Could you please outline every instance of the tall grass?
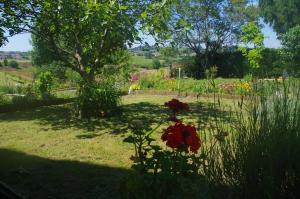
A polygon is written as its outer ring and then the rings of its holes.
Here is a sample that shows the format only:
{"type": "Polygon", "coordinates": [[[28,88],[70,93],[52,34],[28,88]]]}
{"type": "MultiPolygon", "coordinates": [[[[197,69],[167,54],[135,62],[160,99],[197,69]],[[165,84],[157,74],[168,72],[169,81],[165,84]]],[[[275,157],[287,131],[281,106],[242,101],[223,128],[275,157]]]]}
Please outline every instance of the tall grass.
{"type": "Polygon", "coordinates": [[[247,99],[239,103],[234,120],[231,124],[231,131],[229,136],[222,142],[218,142],[218,146],[211,149],[213,155],[207,157],[208,165],[206,172],[207,176],[211,182],[219,187],[229,187],[226,191],[226,195],[231,198],[300,198],[300,107],[300,93],[299,82],[291,81],[285,81],[282,83],[271,83],[267,87],[269,92],[261,92],[265,89],[257,84],[254,88],[253,95],[247,96],[247,99]],[[259,92],[255,91],[259,88],[259,92]]]}

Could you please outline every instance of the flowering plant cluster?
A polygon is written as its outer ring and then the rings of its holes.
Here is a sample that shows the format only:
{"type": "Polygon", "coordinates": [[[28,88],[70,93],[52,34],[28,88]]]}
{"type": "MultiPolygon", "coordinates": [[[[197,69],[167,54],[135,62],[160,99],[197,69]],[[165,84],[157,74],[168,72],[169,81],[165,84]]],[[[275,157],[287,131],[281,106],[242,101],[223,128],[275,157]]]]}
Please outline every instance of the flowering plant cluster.
{"type": "Polygon", "coordinates": [[[247,82],[239,82],[235,84],[236,91],[240,94],[243,94],[248,93],[252,90],[252,86],[247,82]]]}
{"type": "Polygon", "coordinates": [[[224,92],[229,93],[233,93],[234,91],[234,93],[242,95],[245,94],[250,93],[248,92],[252,91],[252,87],[250,83],[241,81],[232,83],[227,83],[219,84],[218,87],[221,88],[224,92]]]}
{"type": "Polygon", "coordinates": [[[130,135],[126,141],[134,144],[135,156],[130,157],[134,162],[132,168],[138,171],[138,175],[133,175],[126,179],[124,186],[125,193],[132,193],[139,196],[147,191],[147,195],[152,195],[148,198],[167,198],[172,190],[176,187],[176,191],[173,198],[206,198],[202,193],[199,184],[203,183],[208,184],[206,177],[212,175],[211,171],[215,172],[217,170],[211,169],[219,162],[213,157],[218,157],[214,152],[221,149],[225,140],[228,135],[228,131],[223,127],[217,124],[219,120],[207,122],[202,122],[199,126],[202,135],[208,131],[209,136],[203,136],[204,140],[201,140],[193,124],[185,123],[183,119],[179,118],[179,114],[190,110],[189,104],[173,99],[163,104],[169,109],[170,116],[164,120],[159,120],[160,122],[156,127],[144,117],[137,121],[134,120],[129,123],[130,135]],[[167,126],[159,132],[162,140],[155,140],[151,137],[153,133],[160,129],[162,124],[167,126]],[[202,197],[195,197],[198,193],[202,197]],[[162,144],[161,141],[167,146],[165,148],[162,144]],[[209,143],[209,145],[205,145],[202,143],[209,143]],[[179,197],[178,193],[182,194],[179,197]]]}
{"type": "Polygon", "coordinates": [[[233,83],[222,83],[224,84],[219,84],[218,86],[227,93],[232,93],[233,92],[235,88],[235,84],[233,83]]]}
{"type": "Polygon", "coordinates": [[[172,99],[171,101],[165,103],[165,106],[169,108],[172,112],[172,114],[169,120],[175,122],[175,125],[172,125],[167,128],[162,136],[162,141],[166,141],[166,145],[174,149],[182,150],[186,152],[192,151],[191,152],[197,153],[199,148],[200,148],[200,140],[196,132],[196,130],[194,126],[188,125],[183,124],[181,120],[177,119],[176,113],[183,111],[188,111],[189,107],[187,103],[180,102],[180,101],[176,99],[172,99]]]}
{"type": "Polygon", "coordinates": [[[137,83],[133,84],[132,84],[129,89],[134,90],[140,90],[140,85],[137,83]]]}
{"type": "Polygon", "coordinates": [[[133,82],[138,81],[139,80],[139,76],[135,73],[131,75],[131,77],[130,81],[133,82]]]}
{"type": "Polygon", "coordinates": [[[183,174],[181,175],[192,174],[198,174],[200,165],[203,165],[202,160],[198,154],[201,145],[201,141],[196,131],[195,127],[189,124],[184,124],[183,121],[178,119],[176,114],[182,111],[188,111],[189,107],[187,103],[183,103],[176,99],[172,99],[171,101],[165,103],[165,106],[171,110],[171,117],[166,120],[164,120],[155,128],[151,128],[149,124],[144,120],[139,122],[135,121],[128,125],[131,130],[131,135],[123,141],[133,143],[135,147],[135,154],[132,158],[136,163],[132,166],[140,171],[147,173],[174,175],[183,174]],[[166,143],[166,145],[170,149],[163,149],[160,144],[153,144],[155,140],[151,138],[151,134],[162,125],[171,122],[172,122],[163,132],[161,136],[162,141],[166,143]]]}

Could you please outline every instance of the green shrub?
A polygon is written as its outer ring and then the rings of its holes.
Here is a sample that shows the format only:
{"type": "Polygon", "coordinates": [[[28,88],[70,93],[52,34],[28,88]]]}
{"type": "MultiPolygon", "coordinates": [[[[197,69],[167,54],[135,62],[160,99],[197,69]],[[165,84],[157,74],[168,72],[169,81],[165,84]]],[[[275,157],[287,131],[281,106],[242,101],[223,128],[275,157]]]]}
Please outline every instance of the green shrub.
{"type": "Polygon", "coordinates": [[[45,64],[41,66],[37,67],[37,69],[35,75],[36,76],[38,77],[40,74],[41,73],[49,71],[56,80],[61,83],[61,82],[65,82],[67,80],[66,73],[67,68],[62,62],[56,61],[54,61],[49,64],[45,64]]]}
{"type": "Polygon", "coordinates": [[[3,65],[6,66],[8,66],[8,60],[6,59],[3,60],[3,65]]]}
{"type": "Polygon", "coordinates": [[[19,67],[19,63],[17,61],[13,60],[12,60],[8,62],[8,66],[12,67],[13,68],[18,68],[19,67]]]}
{"type": "Polygon", "coordinates": [[[0,92],[7,94],[14,94],[18,93],[18,88],[16,86],[8,85],[3,85],[1,86],[0,87],[0,92]]]}
{"type": "Polygon", "coordinates": [[[160,75],[153,74],[155,75],[148,74],[146,75],[141,76],[139,80],[139,84],[141,87],[141,89],[151,89],[155,88],[157,84],[159,84],[160,81],[162,81],[162,77],[158,76],[160,75]]]}
{"type": "Polygon", "coordinates": [[[7,104],[9,101],[10,100],[6,97],[8,96],[5,96],[5,94],[1,92],[0,93],[0,105],[7,104]]]}
{"type": "Polygon", "coordinates": [[[157,59],[153,59],[152,64],[152,68],[155,69],[159,69],[161,66],[160,60],[157,59]]]}
{"type": "Polygon", "coordinates": [[[152,59],[153,55],[150,51],[146,51],[144,54],[145,58],[148,59],[152,59]]]}
{"type": "Polygon", "coordinates": [[[38,80],[36,81],[36,85],[38,90],[40,94],[43,99],[48,99],[52,97],[52,89],[54,85],[54,80],[51,72],[47,71],[39,74],[38,80]]]}
{"type": "Polygon", "coordinates": [[[23,86],[21,92],[21,93],[25,95],[28,100],[31,101],[38,99],[38,96],[35,85],[31,84],[26,84],[28,85],[23,86]]]}
{"type": "Polygon", "coordinates": [[[70,82],[71,86],[74,86],[80,84],[80,83],[82,80],[81,76],[76,72],[70,69],[67,69],[65,75],[68,82],[70,82]]]}
{"type": "Polygon", "coordinates": [[[118,106],[120,102],[121,93],[120,92],[113,81],[105,80],[99,82],[91,83],[87,83],[82,85],[79,91],[79,95],[76,104],[76,108],[81,116],[82,118],[99,117],[105,117],[110,115],[114,113],[118,110],[118,106]]]}

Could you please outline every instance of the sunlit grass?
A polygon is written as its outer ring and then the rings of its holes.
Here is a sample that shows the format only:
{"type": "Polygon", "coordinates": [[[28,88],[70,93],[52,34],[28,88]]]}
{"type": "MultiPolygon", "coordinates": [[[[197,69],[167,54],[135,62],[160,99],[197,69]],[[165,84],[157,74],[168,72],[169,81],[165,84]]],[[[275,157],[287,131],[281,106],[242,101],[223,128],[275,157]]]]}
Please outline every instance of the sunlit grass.
{"type": "MultiPolygon", "coordinates": [[[[128,123],[136,119],[147,121],[155,126],[168,116],[167,109],[163,107],[163,103],[176,96],[142,95],[123,96],[122,105],[122,112],[112,118],[93,120],[82,120],[72,117],[72,104],[37,108],[39,109],[4,114],[0,114],[0,159],[6,162],[0,164],[0,177],[18,191],[34,198],[40,198],[46,195],[56,198],[84,198],[88,195],[90,199],[102,196],[117,197],[117,190],[122,176],[129,172],[132,162],[130,158],[134,151],[131,145],[123,142],[126,135],[128,123]]],[[[191,97],[179,99],[190,103],[191,111],[180,116],[187,122],[196,122],[201,115],[213,114],[215,110],[208,108],[208,104],[212,99],[199,99],[191,97]]],[[[161,135],[161,130],[167,125],[163,125],[153,136],[158,140],[161,135]]],[[[231,100],[224,100],[224,103],[231,104],[231,100]]]]}

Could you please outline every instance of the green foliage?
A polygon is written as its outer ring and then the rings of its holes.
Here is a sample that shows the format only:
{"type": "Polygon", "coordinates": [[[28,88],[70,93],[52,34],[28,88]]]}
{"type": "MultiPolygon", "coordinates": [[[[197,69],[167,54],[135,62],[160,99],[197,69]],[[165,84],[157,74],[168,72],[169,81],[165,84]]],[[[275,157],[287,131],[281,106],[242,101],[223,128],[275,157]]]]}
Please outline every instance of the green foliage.
{"type": "Polygon", "coordinates": [[[155,69],[159,69],[161,66],[160,60],[158,59],[153,59],[152,64],[152,68],[155,69]]]}
{"type": "Polygon", "coordinates": [[[2,67],[3,66],[1,61],[0,63],[0,67],[2,67]]]}
{"type": "Polygon", "coordinates": [[[300,25],[300,12],[299,1],[297,0],[272,0],[274,1],[266,0],[259,0],[258,3],[261,13],[261,14],[265,21],[266,22],[271,25],[278,34],[281,34],[286,32],[291,28],[297,25],[300,25]]]}
{"type": "Polygon", "coordinates": [[[300,141],[299,130],[300,126],[299,86],[299,81],[294,81],[290,81],[265,83],[262,84],[257,82],[252,93],[247,95],[247,101],[241,100],[238,104],[236,115],[231,116],[236,119],[231,123],[232,127],[230,131],[229,137],[219,144],[220,149],[215,148],[214,156],[209,157],[208,164],[211,171],[209,175],[213,182],[217,184],[228,184],[233,190],[233,198],[299,198],[299,193],[298,186],[300,182],[299,173],[300,175],[299,152],[300,141]]]}
{"type": "Polygon", "coordinates": [[[3,60],[3,65],[6,66],[8,66],[8,60],[6,59],[3,60]]]}
{"type": "Polygon", "coordinates": [[[178,56],[179,56],[179,49],[172,47],[163,47],[159,49],[160,56],[161,56],[164,61],[164,63],[168,65],[171,64],[172,64],[172,60],[178,56]]]}
{"type": "MultiPolygon", "coordinates": [[[[266,48],[262,51],[262,55],[263,59],[261,61],[261,66],[259,71],[256,72],[258,72],[265,77],[277,77],[282,76],[282,73],[284,68],[288,68],[288,65],[286,61],[285,62],[284,54],[282,49],[276,49],[266,48]]],[[[255,74],[256,76],[259,74],[255,74]]]]}
{"type": "Polygon", "coordinates": [[[82,82],[82,77],[76,72],[70,69],[66,69],[65,74],[65,76],[68,82],[71,82],[69,83],[73,86],[74,86],[78,85],[77,86],[81,83],[79,82],[82,82]]]}
{"type": "MultiPolygon", "coordinates": [[[[196,129],[192,126],[177,123],[175,126],[181,126],[177,128],[183,128],[188,127],[188,129],[183,130],[186,134],[195,136],[189,138],[194,142],[190,144],[185,143],[174,147],[172,151],[164,149],[158,144],[156,140],[152,138],[152,134],[163,124],[168,123],[168,119],[162,119],[158,125],[152,129],[146,117],[141,120],[134,120],[130,122],[128,126],[129,132],[129,136],[123,140],[124,142],[133,143],[135,150],[135,154],[132,158],[134,161],[132,168],[136,170],[138,177],[134,177],[130,176],[130,179],[126,179],[121,188],[124,193],[124,198],[164,198],[177,197],[181,198],[190,197],[204,197],[208,193],[206,193],[191,183],[201,182],[201,185],[205,184],[205,180],[198,174],[203,165],[202,156],[195,155],[200,147],[200,140],[196,133],[196,129]],[[195,147],[193,152],[188,148],[193,146],[195,147]],[[176,189],[172,190],[175,185],[176,189]]],[[[174,106],[170,106],[170,117],[176,119],[179,110],[174,106]],[[175,107],[177,111],[173,111],[175,107]]],[[[177,101],[180,104],[186,106],[185,110],[188,110],[188,104],[182,104],[182,102],[177,101]]],[[[171,124],[169,128],[173,128],[175,127],[171,124]]],[[[167,136],[166,130],[163,136],[167,136]]],[[[172,100],[176,104],[176,100],[172,100]]],[[[172,142],[172,138],[168,141],[172,142]]],[[[176,138],[180,140],[181,138],[176,138]]]]}
{"type": "Polygon", "coordinates": [[[127,81],[130,77],[130,75],[132,71],[131,62],[132,62],[132,58],[128,50],[126,48],[125,50],[121,50],[117,51],[114,55],[110,57],[110,61],[108,62],[111,64],[106,66],[103,68],[104,69],[100,71],[102,75],[107,77],[108,76],[112,77],[116,80],[114,81],[127,81]]]}
{"type": "Polygon", "coordinates": [[[242,26],[242,30],[243,34],[241,37],[241,41],[243,42],[244,46],[240,46],[240,48],[239,48],[244,56],[248,59],[250,66],[254,69],[260,68],[261,64],[261,60],[263,59],[262,54],[262,52],[264,48],[264,36],[256,21],[254,21],[246,24],[242,26]],[[252,49],[248,49],[246,46],[248,45],[252,45],[253,47],[252,49]]]}
{"type": "Polygon", "coordinates": [[[52,73],[48,71],[40,73],[38,79],[36,81],[36,85],[38,90],[40,94],[43,99],[47,99],[51,98],[52,94],[52,89],[54,85],[54,81],[52,73]]]}
{"type": "Polygon", "coordinates": [[[4,31],[1,27],[0,30],[0,46],[2,46],[6,43],[4,42],[7,42],[7,37],[6,39],[4,35],[5,31],[5,29],[4,31]]]}
{"type": "Polygon", "coordinates": [[[0,105],[6,104],[10,101],[9,100],[5,95],[5,92],[4,94],[1,90],[0,93],[0,105]]]}
{"type": "Polygon", "coordinates": [[[150,51],[146,51],[144,54],[145,58],[148,59],[152,59],[153,56],[151,52],[150,51]]]}
{"type": "Polygon", "coordinates": [[[283,53],[285,58],[288,63],[288,64],[293,72],[294,73],[298,73],[299,75],[300,67],[300,53],[299,55],[300,49],[300,25],[298,25],[290,29],[284,34],[281,37],[283,49],[283,53]]]}
{"type": "Polygon", "coordinates": [[[120,92],[113,81],[109,80],[104,80],[98,83],[90,83],[86,83],[81,85],[78,98],[76,102],[76,108],[79,112],[79,113],[82,118],[101,117],[106,117],[115,114],[119,110],[118,106],[120,102],[121,93],[120,92]]]}
{"type": "Polygon", "coordinates": [[[71,68],[80,74],[83,79],[93,81],[95,76],[101,68],[110,63],[110,58],[128,46],[131,46],[136,40],[140,40],[138,27],[153,33],[157,31],[157,36],[162,34],[158,31],[163,28],[168,12],[164,11],[168,6],[169,2],[163,1],[164,2],[142,1],[138,0],[132,1],[121,1],[117,3],[113,0],[110,0],[106,2],[90,0],[72,0],[67,2],[63,1],[41,0],[16,1],[13,2],[6,0],[0,5],[1,12],[3,12],[2,18],[0,26],[7,30],[10,36],[23,32],[31,32],[33,36],[34,51],[38,53],[33,53],[33,57],[37,56],[44,64],[48,64],[54,61],[60,61],[64,63],[64,66],[71,68]]]}
{"type": "MultiPolygon", "coordinates": [[[[218,70],[217,77],[228,78],[241,78],[247,72],[249,68],[249,64],[248,63],[245,59],[240,51],[232,51],[224,50],[223,52],[217,53],[214,56],[214,63],[218,66],[218,70]]],[[[186,76],[194,78],[198,78],[200,76],[196,60],[191,56],[185,56],[187,57],[183,57],[178,61],[186,76]]],[[[265,62],[267,66],[271,65],[269,63],[265,62]]],[[[177,74],[172,74],[175,75],[177,74]]]]}
{"type": "Polygon", "coordinates": [[[8,63],[8,67],[9,66],[13,68],[18,68],[19,67],[19,63],[18,62],[14,60],[10,60],[8,63]]]}
{"type": "Polygon", "coordinates": [[[7,94],[14,94],[18,93],[18,87],[13,85],[1,85],[0,88],[0,92],[7,94]]]}
{"type": "MultiPolygon", "coordinates": [[[[37,66],[37,69],[35,73],[36,76],[39,76],[39,74],[45,72],[49,71],[54,76],[52,77],[56,79],[60,82],[65,82],[67,79],[66,75],[66,71],[68,68],[61,62],[57,61],[53,61],[53,62],[46,64],[38,65],[34,65],[37,66]]],[[[41,63],[34,60],[33,63],[36,64],[41,63]]]]}
{"type": "Polygon", "coordinates": [[[63,67],[67,67],[77,72],[81,77],[83,81],[94,84],[96,75],[102,72],[103,68],[108,65],[114,65],[117,58],[121,58],[120,52],[133,45],[136,40],[141,40],[139,34],[141,30],[149,32],[156,36],[163,36],[163,29],[166,29],[166,22],[169,12],[167,12],[170,2],[164,1],[137,0],[131,1],[126,0],[117,2],[113,0],[104,1],[86,0],[55,1],[49,0],[41,0],[13,1],[5,0],[0,5],[1,16],[0,27],[7,31],[10,36],[24,32],[30,32],[33,36],[33,58],[38,65],[44,65],[48,66],[54,62],[62,63],[63,67]]]}
{"type": "MultiPolygon", "coordinates": [[[[208,79],[198,80],[191,78],[184,78],[182,79],[181,80],[181,86],[180,84],[181,91],[190,94],[201,94],[220,93],[224,93],[228,91],[221,86],[224,85],[230,85],[233,89],[229,91],[235,93],[234,86],[238,79],[227,79],[217,78],[213,79],[214,81],[214,85],[212,85],[211,79],[207,80],[208,79]]],[[[164,92],[177,91],[178,89],[178,80],[173,78],[166,78],[164,77],[164,73],[161,72],[161,73],[142,75],[138,81],[138,85],[139,85],[141,90],[158,90],[164,92]]]]}
{"type": "Polygon", "coordinates": [[[173,198],[200,198],[211,199],[213,194],[209,191],[209,187],[207,182],[204,177],[180,176],[175,177],[164,174],[158,174],[155,179],[154,177],[148,174],[133,173],[123,180],[120,189],[121,199],[130,199],[134,198],[145,199],[173,198]]]}
{"type": "Polygon", "coordinates": [[[217,66],[214,66],[210,67],[211,68],[205,70],[205,75],[207,79],[215,79],[217,76],[218,67],[217,66]]]}
{"type": "Polygon", "coordinates": [[[196,78],[204,77],[205,69],[216,64],[215,61],[215,55],[224,47],[230,45],[238,39],[241,32],[241,25],[250,19],[252,20],[257,16],[250,16],[255,15],[255,11],[250,14],[246,11],[249,9],[251,10],[255,7],[248,5],[248,1],[236,1],[220,0],[216,1],[206,0],[192,0],[190,1],[178,1],[174,9],[174,20],[171,21],[171,26],[175,28],[172,32],[174,40],[177,44],[181,45],[190,49],[196,54],[195,60],[197,67],[197,73],[195,73],[196,78]]]}

